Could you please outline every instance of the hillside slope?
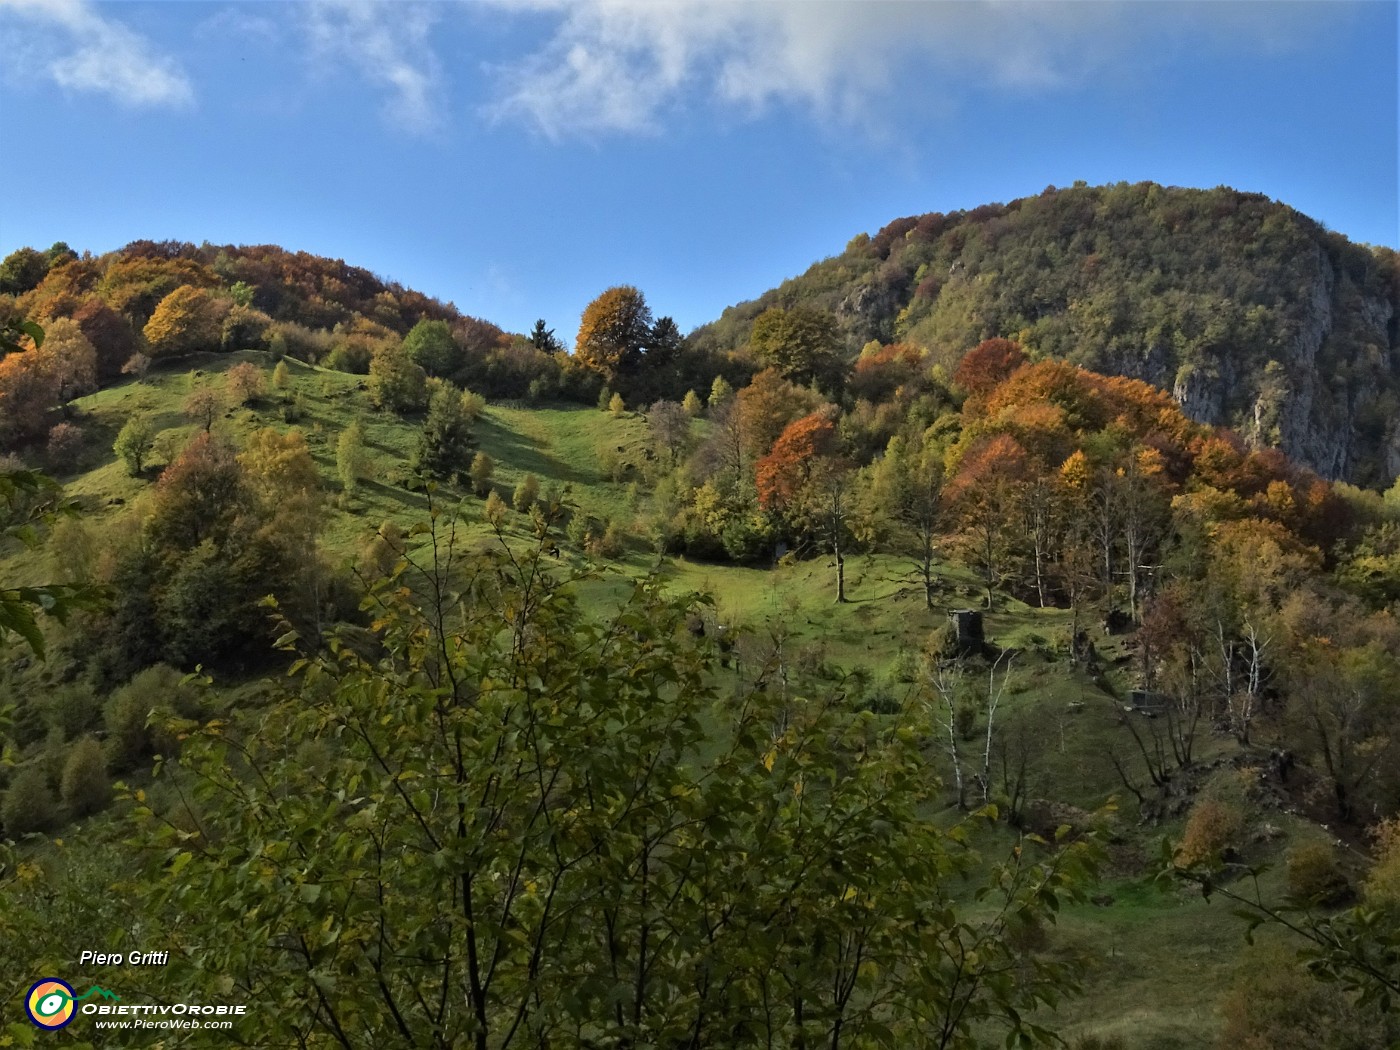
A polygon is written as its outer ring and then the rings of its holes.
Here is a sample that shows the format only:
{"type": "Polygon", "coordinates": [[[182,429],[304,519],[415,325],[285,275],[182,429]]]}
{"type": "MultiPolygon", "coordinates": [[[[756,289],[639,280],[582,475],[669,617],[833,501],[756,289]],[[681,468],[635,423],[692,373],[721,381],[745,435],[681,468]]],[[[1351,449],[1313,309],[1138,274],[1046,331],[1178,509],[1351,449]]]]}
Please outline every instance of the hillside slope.
{"type": "Polygon", "coordinates": [[[835,313],[853,351],[869,340],[904,340],[931,350],[948,365],[982,338],[1013,337],[1038,355],[1067,359],[1097,371],[1141,379],[1172,393],[1194,420],[1235,428],[1256,444],[1272,445],[1326,477],[1373,485],[1387,483],[1400,472],[1400,286],[1395,252],[1357,245],[1283,204],[1226,188],[1203,190],[1124,183],[1103,187],[1077,186],[969,211],[898,218],[871,237],[859,235],[842,252],[749,302],[735,305],[693,338],[719,351],[744,345],[755,317],[768,307],[806,304],[835,313]]]}

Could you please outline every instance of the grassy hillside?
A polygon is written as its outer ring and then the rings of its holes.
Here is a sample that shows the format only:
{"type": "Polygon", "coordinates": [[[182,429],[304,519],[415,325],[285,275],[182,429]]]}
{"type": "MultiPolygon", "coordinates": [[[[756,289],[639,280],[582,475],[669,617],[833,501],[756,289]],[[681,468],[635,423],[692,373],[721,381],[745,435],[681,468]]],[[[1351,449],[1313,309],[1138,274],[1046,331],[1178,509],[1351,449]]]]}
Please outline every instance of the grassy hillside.
{"type": "MultiPolygon", "coordinates": [[[[1086,997],[1066,1003],[1050,1021],[1069,1035],[1119,1036],[1125,1046],[1155,1050],[1205,1046],[1219,1029],[1218,1009],[1242,948],[1239,926],[1224,906],[1150,885],[1145,876],[1162,835],[1179,835],[1189,795],[1161,821],[1142,826],[1113,766],[1113,755],[1139,780],[1144,774],[1125,720],[1137,718],[1142,733],[1156,728],[1122,707],[1133,678],[1124,639],[1096,634],[1097,668],[1070,666],[1068,610],[1032,607],[1004,595],[986,617],[986,639],[1010,661],[1004,701],[997,715],[1005,735],[997,761],[1025,765],[1024,803],[1050,831],[1063,813],[1097,810],[1116,795],[1122,804],[1111,821],[1111,868],[1094,905],[1067,909],[1043,946],[1054,954],[1091,960],[1086,997]]],[[[506,497],[527,473],[558,489],[578,511],[619,524],[627,535],[623,548],[606,558],[561,541],[558,565],[588,574],[578,588],[596,616],[607,616],[640,575],[656,571],[675,592],[706,592],[715,602],[708,628],[738,638],[731,673],[739,680],[777,662],[830,681],[884,717],[903,720],[925,735],[930,753],[943,754],[926,695],[916,688],[918,654],[947,626],[946,610],[980,604],[983,584],[968,567],[940,563],[937,608],[929,610],[905,560],[890,554],[858,554],[847,563],[848,603],[834,603],[833,566],[824,556],[760,569],[658,556],[633,523],[653,499],[648,486],[635,484],[645,463],[646,428],[641,418],[573,406],[523,408],[493,403],[474,424],[474,443],[497,461],[492,485],[506,497]]],[[[220,415],[213,430],[240,445],[262,426],[304,432],[326,492],[322,543],[335,560],[354,560],[370,536],[387,520],[407,529],[427,514],[426,494],[404,487],[403,465],[416,442],[417,422],[373,409],[359,377],[289,360],[290,386],[220,415]],[[337,495],[335,448],[342,429],[360,419],[373,463],[370,479],[352,501],[337,495]]],[[[201,384],[220,385],[228,368],[246,360],[270,372],[270,356],[252,351],[201,357],[156,368],[141,381],[126,380],[76,401],[88,441],[61,480],[84,505],[83,527],[95,536],[116,535],[139,519],[163,462],[199,431],[180,410],[191,389],[201,384]],[[154,419],[162,449],[140,479],[129,476],[109,447],[125,420],[139,411],[154,419]]],[[[1251,829],[1270,828],[1247,860],[1277,860],[1288,846],[1316,834],[1261,795],[1249,801],[1251,829]]],[[[236,720],[259,706],[262,687],[253,679],[216,682],[212,709],[236,720]]],[[[482,499],[449,484],[438,493],[439,502],[460,507],[470,545],[496,542],[481,516],[482,499]]],[[[3,578],[40,580],[64,566],[66,551],[52,549],[41,559],[22,553],[0,563],[3,578]]],[[[1237,750],[1230,740],[1205,733],[1199,762],[1228,779],[1237,750]]],[[[55,666],[11,674],[10,690],[54,688],[66,665],[60,656],[55,666]]],[[[504,532],[512,543],[531,539],[530,519],[511,511],[504,532]]],[[[975,696],[989,668],[976,664],[966,688],[975,696]]],[[[975,751],[983,725],[973,720],[963,745],[975,751]]],[[[70,835],[74,841],[103,833],[101,820],[70,835]]],[[[985,845],[1005,846],[998,831],[985,845]]]]}

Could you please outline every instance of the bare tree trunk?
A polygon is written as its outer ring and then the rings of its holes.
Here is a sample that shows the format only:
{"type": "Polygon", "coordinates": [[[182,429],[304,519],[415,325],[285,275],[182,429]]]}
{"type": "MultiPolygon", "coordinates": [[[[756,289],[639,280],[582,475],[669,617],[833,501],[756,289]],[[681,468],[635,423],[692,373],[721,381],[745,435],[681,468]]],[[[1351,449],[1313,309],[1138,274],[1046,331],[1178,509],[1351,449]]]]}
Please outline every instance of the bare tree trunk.
{"type": "Polygon", "coordinates": [[[980,778],[984,805],[990,801],[990,774],[995,716],[1008,682],[1012,660],[1012,654],[1008,651],[997,657],[989,671],[986,716],[986,728],[982,770],[980,778]],[[996,672],[1004,657],[1006,662],[999,687],[996,682],[996,672]]]}
{"type": "Polygon", "coordinates": [[[930,670],[930,682],[937,697],[929,705],[932,718],[946,738],[945,748],[952,763],[957,802],[959,809],[966,809],[966,787],[964,782],[961,753],[958,744],[957,719],[957,698],[958,686],[961,680],[961,666],[952,661],[938,661],[935,655],[930,670]]]}

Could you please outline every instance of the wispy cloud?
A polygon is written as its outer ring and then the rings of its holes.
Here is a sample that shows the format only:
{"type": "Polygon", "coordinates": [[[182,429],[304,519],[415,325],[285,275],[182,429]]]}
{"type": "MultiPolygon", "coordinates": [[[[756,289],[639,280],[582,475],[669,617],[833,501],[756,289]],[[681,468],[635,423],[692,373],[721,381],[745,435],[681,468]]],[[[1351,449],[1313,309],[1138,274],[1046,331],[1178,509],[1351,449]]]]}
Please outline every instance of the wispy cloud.
{"type": "Polygon", "coordinates": [[[1013,0],[925,0],[919,3],[866,0],[727,2],[707,0],[495,0],[510,11],[557,16],[559,25],[542,49],[496,68],[504,89],[486,110],[494,119],[522,120],[553,139],[574,134],[656,132],[693,99],[720,103],[755,115],[779,104],[804,108],[820,119],[861,124],[882,98],[906,85],[915,73],[922,90],[932,85],[953,98],[975,84],[1010,91],[1039,91],[1077,84],[1111,66],[1154,61],[1152,49],[1166,38],[1206,42],[1223,34],[1248,37],[1272,44],[1297,37],[1295,12],[1331,4],[1221,3],[1017,2],[1013,0]]]}
{"type": "Polygon", "coordinates": [[[304,8],[312,59],[337,65],[348,64],[359,75],[387,92],[384,114],[394,124],[412,133],[427,133],[438,129],[444,121],[440,64],[430,44],[437,13],[431,5],[401,2],[387,3],[370,0],[316,0],[304,8]]]}
{"type": "Polygon", "coordinates": [[[188,107],[195,101],[191,83],[174,59],[157,53],[149,41],[118,21],[100,14],[88,0],[0,0],[0,12],[11,13],[42,32],[41,38],[24,40],[23,52],[37,60],[48,77],[67,90],[105,94],[133,107],[188,107]]]}

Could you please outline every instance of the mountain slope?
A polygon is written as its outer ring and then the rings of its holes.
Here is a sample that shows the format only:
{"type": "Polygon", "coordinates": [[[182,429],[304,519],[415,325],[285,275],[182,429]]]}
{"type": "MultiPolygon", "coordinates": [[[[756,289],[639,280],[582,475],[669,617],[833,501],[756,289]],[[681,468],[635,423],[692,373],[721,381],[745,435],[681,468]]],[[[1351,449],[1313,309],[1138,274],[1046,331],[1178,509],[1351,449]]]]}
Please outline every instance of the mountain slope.
{"type": "Polygon", "coordinates": [[[1400,273],[1395,251],[1357,245],[1283,204],[1226,188],[1203,190],[1123,183],[1104,187],[1075,187],[967,211],[896,219],[873,236],[859,235],[840,253],[753,300],[730,308],[693,337],[699,344],[722,350],[742,346],[756,316],[770,306],[812,305],[835,313],[853,351],[869,340],[905,340],[929,349],[947,366],[984,337],[1018,338],[1033,354],[1067,359],[1098,371],[1138,378],[1171,392],[1196,420],[1234,427],[1255,443],[1276,446],[1324,476],[1377,485],[1400,474],[1400,273]]]}

